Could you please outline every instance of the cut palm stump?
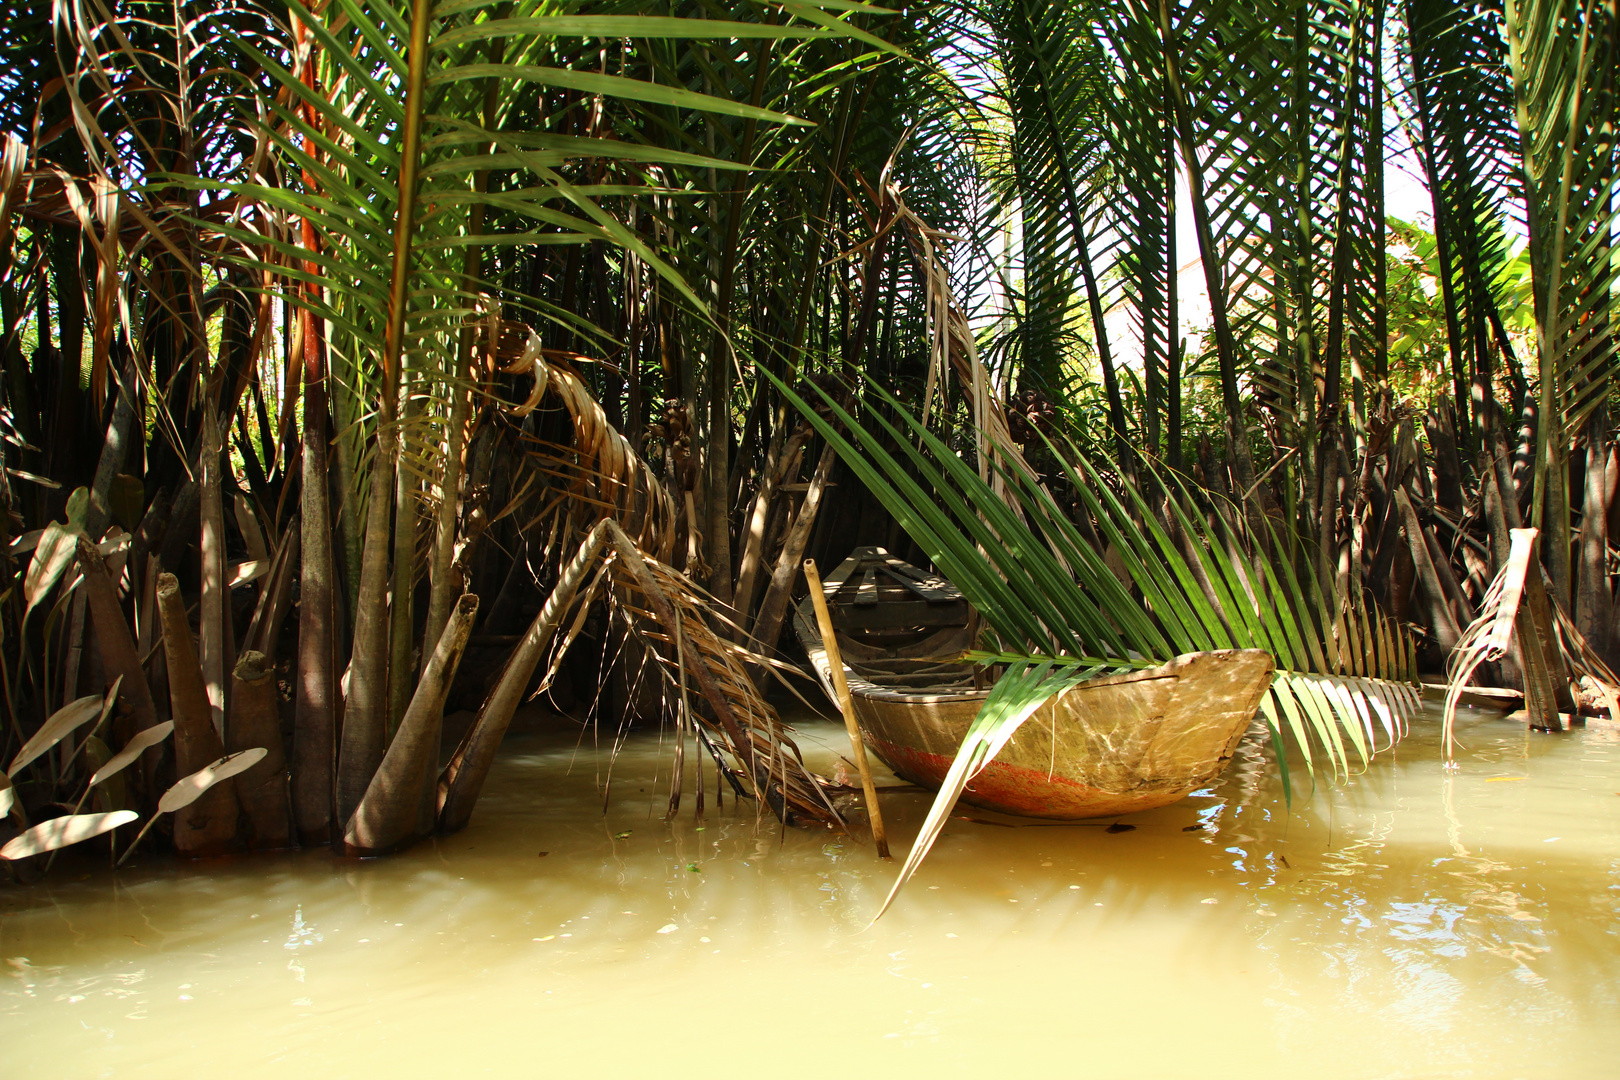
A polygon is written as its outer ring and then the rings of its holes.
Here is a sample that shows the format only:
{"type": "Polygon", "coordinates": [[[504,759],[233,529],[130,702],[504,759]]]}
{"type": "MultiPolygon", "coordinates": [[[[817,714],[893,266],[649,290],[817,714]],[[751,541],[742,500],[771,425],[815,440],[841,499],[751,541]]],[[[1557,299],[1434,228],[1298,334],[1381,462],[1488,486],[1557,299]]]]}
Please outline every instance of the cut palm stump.
{"type": "MultiPolygon", "coordinates": [[[[1064,820],[1114,816],[1172,804],[1223,772],[1272,681],[1273,659],[1260,649],[1190,652],[1156,668],[1084,681],[1044,703],[994,759],[969,784],[962,798],[971,804],[1016,815],[1064,820]]],[[[904,780],[937,790],[989,691],[974,687],[974,666],[962,657],[972,644],[967,601],[947,580],[897,559],[878,547],[860,547],[824,583],[836,650],[829,650],[809,597],[798,606],[794,627],[826,692],[837,701],[833,664],[838,661],[865,745],[904,780]]]]}
{"type": "Polygon", "coordinates": [[[863,795],[879,857],[887,860],[890,855],[869,763],[845,675],[845,669],[839,654],[836,636],[818,570],[813,559],[805,559],[803,566],[816,619],[827,657],[835,698],[845,722],[862,785],[863,795]]]}

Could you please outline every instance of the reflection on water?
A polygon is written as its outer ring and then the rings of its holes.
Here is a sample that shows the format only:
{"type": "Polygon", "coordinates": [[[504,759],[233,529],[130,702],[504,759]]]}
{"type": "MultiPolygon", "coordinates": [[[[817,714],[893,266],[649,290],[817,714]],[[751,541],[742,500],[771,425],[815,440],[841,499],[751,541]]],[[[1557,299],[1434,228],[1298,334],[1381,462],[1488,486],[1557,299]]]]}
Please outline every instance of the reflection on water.
{"type": "MultiPolygon", "coordinates": [[[[1291,812],[1263,753],[1247,743],[1223,781],[1177,805],[1125,819],[1133,829],[954,821],[897,907],[876,927],[865,928],[893,874],[860,838],[780,829],[731,801],[665,823],[668,767],[656,731],[631,737],[613,764],[613,799],[603,815],[598,752],[565,730],[513,737],[468,831],[386,861],[343,864],[323,852],[180,868],[154,861],[118,877],[77,867],[45,886],[0,893],[0,1074],[9,1077],[172,1077],[178,1064],[239,1077],[536,1075],[588,1068],[591,1075],[923,1075],[1046,1070],[1096,1077],[1610,1077],[1619,1072],[1620,734],[1609,728],[1543,736],[1479,713],[1464,722],[1460,771],[1440,769],[1437,717],[1419,719],[1409,740],[1345,783],[1298,790],[1291,812]]],[[[800,740],[814,765],[830,773],[842,728],[807,720],[800,740]]],[[[892,836],[911,836],[927,804],[920,795],[884,796],[892,836]]]]}

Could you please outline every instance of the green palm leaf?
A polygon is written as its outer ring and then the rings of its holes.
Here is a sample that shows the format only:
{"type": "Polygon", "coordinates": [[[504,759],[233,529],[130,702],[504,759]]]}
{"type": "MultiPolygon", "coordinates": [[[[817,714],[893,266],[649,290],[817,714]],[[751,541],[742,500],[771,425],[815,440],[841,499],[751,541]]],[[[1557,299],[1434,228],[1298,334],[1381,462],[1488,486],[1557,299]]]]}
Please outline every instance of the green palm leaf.
{"type": "MultiPolygon", "coordinates": [[[[1122,499],[1096,468],[1063,464],[1064,476],[1125,566],[1133,590],[1120,582],[1043,486],[1013,469],[1004,470],[1005,498],[887,391],[874,387],[866,427],[819,385],[820,410],[766,373],[982,616],[998,642],[995,651],[977,655],[983,661],[1008,663],[1014,686],[988,699],[931,811],[917,848],[925,854],[965,782],[999,749],[1040,701],[1081,679],[1209,649],[1258,648],[1274,653],[1280,668],[1262,709],[1286,778],[1283,735],[1297,743],[1313,768],[1317,751],[1340,773],[1371,757],[1376,722],[1396,738],[1420,700],[1400,679],[1410,676],[1404,664],[1381,658],[1372,638],[1338,641],[1341,606],[1308,601],[1289,563],[1232,558],[1227,551],[1250,551],[1219,513],[1208,526],[1185,510],[1195,494],[1174,479],[1160,479],[1168,519],[1187,541],[1179,544],[1141,490],[1122,481],[1122,499]]],[[[916,852],[900,875],[903,883],[922,856],[916,852]]]]}
{"type": "Polygon", "coordinates": [[[956,801],[969,782],[988,764],[1030,716],[1053,696],[1107,669],[1108,662],[1044,659],[1037,662],[1022,658],[1011,661],[992,689],[970,727],[888,895],[872,921],[882,916],[915,872],[939,836],[956,801]]]}
{"type": "MultiPolygon", "coordinates": [[[[259,104],[271,166],[267,179],[232,183],[226,189],[251,212],[221,227],[251,266],[301,284],[288,298],[316,315],[330,331],[332,410],[340,432],[338,463],[347,470],[345,521],[355,636],[340,760],[339,813],[348,815],[381,759],[389,710],[397,717],[410,691],[412,623],[410,600],[419,562],[417,489],[454,468],[444,457],[454,400],[464,396],[465,329],[491,307],[475,268],[487,252],[597,241],[635,258],[702,322],[713,315],[674,254],[626,224],[619,202],[651,205],[676,193],[660,179],[682,169],[735,170],[755,166],[683,144],[663,146],[620,139],[610,120],[654,108],[677,120],[693,114],[785,129],[810,127],[812,122],[729,93],[656,79],[643,69],[595,70],[578,59],[591,40],[701,53],[707,42],[756,50],[766,41],[808,48],[871,36],[851,21],[883,10],[841,0],[823,12],[816,3],[794,0],[768,13],[740,4],[733,19],[666,17],[633,10],[605,14],[558,0],[518,0],[493,6],[426,0],[337,0],[320,10],[289,0],[290,12],[307,33],[287,60],[238,40],[271,80],[259,104]],[[593,101],[603,122],[568,137],[520,128],[515,116],[544,116],[560,94],[563,101],[593,101]],[[284,225],[289,217],[314,227],[313,246],[284,225]]],[[[438,573],[434,599],[441,610],[444,574],[438,573]]]]}

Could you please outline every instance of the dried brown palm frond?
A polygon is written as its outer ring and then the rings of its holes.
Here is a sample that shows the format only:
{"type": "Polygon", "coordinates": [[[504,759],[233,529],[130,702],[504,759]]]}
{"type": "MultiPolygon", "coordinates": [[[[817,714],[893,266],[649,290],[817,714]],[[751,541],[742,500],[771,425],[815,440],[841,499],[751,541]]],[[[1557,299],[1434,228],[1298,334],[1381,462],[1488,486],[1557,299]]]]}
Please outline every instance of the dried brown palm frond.
{"type": "MultiPolygon", "coordinates": [[[[527,399],[513,411],[516,416],[526,416],[549,398],[569,413],[574,433],[569,445],[535,439],[527,441],[528,465],[539,474],[550,479],[548,498],[532,524],[545,524],[553,513],[563,513],[581,534],[602,517],[613,517],[635,540],[640,549],[663,561],[669,558],[677,539],[676,505],[669,492],[627,440],[612,424],[569,359],[590,359],[580,354],[542,348],[538,334],[519,323],[501,322],[496,353],[506,373],[533,373],[534,383],[527,399]]],[[[574,537],[562,534],[565,543],[574,537]]]]}
{"type": "Polygon", "coordinates": [[[20,200],[18,196],[28,158],[27,147],[16,135],[6,133],[0,136],[0,255],[6,255],[12,231],[12,222],[20,200]]]}
{"type": "MultiPolygon", "coordinates": [[[[543,531],[561,559],[557,583],[485,703],[441,783],[440,828],[452,830],[465,826],[495,747],[544,652],[574,610],[574,619],[551,654],[543,683],[554,675],[604,582],[633,635],[647,646],[673,691],[681,734],[693,736],[739,792],[760,800],[780,818],[835,822],[841,819],[807,768],[776,711],[766,702],[744,669],[746,651],[719,635],[709,621],[712,599],[668,561],[678,537],[675,504],[667,489],[613,425],[569,360],[582,357],[542,348],[537,334],[521,324],[501,319],[486,335],[495,339],[494,355],[508,373],[533,373],[533,391],[513,412],[522,417],[544,406],[559,407],[569,415],[573,438],[568,444],[527,436],[517,494],[491,520],[537,502],[526,527],[543,531]],[[703,702],[697,709],[685,708],[689,696],[703,702]]],[[[678,769],[670,804],[679,803],[681,781],[678,769]]]]}
{"type": "MultiPolygon", "coordinates": [[[[675,691],[682,737],[690,732],[739,793],[758,798],[783,820],[841,821],[814,777],[810,775],[775,710],[760,695],[743,668],[744,650],[717,635],[707,620],[708,598],[681,573],[644,553],[613,518],[598,520],[560,573],[558,582],[510,660],[441,778],[439,788],[439,829],[451,832],[466,826],[495,752],[535,668],[569,610],[578,606],[578,613],[559,647],[553,650],[546,679],[553,676],[580,629],[585,607],[595,600],[606,570],[614,589],[614,599],[634,635],[645,643],[675,691]],[[697,713],[686,708],[689,684],[707,706],[697,713]],[[598,572],[585,584],[594,565],[598,572]]],[[[680,782],[678,768],[670,805],[679,804],[680,782]]]]}
{"type": "Polygon", "coordinates": [[[956,238],[929,225],[906,204],[899,187],[886,173],[880,183],[883,216],[902,229],[917,263],[923,270],[927,288],[926,308],[930,333],[930,358],[921,416],[926,424],[937,391],[943,398],[946,380],[953,372],[970,398],[981,476],[999,493],[1005,488],[1000,477],[990,468],[991,457],[999,457],[1008,467],[1033,480],[1035,474],[1012,437],[999,389],[995,387],[978,353],[975,335],[966,316],[954,300],[950,284],[947,245],[956,238]]]}
{"type": "MultiPolygon", "coordinates": [[[[607,517],[615,548],[615,596],[633,631],[649,645],[674,690],[690,682],[707,705],[692,730],[712,753],[717,746],[734,759],[742,784],[782,816],[837,821],[838,816],[803,763],[776,711],[766,702],[744,668],[745,650],[715,632],[708,619],[713,601],[685,575],[668,565],[678,535],[674,500],[621,433],[614,428],[580,376],[567,361],[578,355],[543,349],[531,329],[521,354],[505,370],[534,373],[534,389],[516,412],[524,415],[551,398],[573,418],[573,442],[567,446],[536,440],[529,445],[528,465],[553,481],[538,523],[553,515],[581,530],[607,517]]],[[[679,800],[678,774],[671,802],[679,800]]],[[[502,342],[511,340],[503,326],[502,342]]]]}
{"type": "Polygon", "coordinates": [[[1597,653],[1561,606],[1555,607],[1556,619],[1555,630],[1559,645],[1573,680],[1588,682],[1612,720],[1620,721],[1620,678],[1597,653]]]}
{"type": "MultiPolygon", "coordinates": [[[[683,722],[690,715],[695,736],[712,753],[723,748],[739,767],[729,772],[741,788],[771,807],[779,817],[841,823],[841,819],[807,766],[775,709],[764,699],[743,666],[749,651],[714,631],[706,617],[713,601],[684,575],[661,561],[641,555],[621,532],[614,537],[616,600],[635,633],[650,647],[679,705],[683,722]],[[685,707],[689,685],[708,707],[688,713],[685,707]]],[[[681,777],[677,771],[670,805],[679,803],[681,777]]]]}
{"type": "MultiPolygon", "coordinates": [[[[1542,572],[1536,554],[1537,529],[1512,529],[1510,553],[1482,601],[1479,616],[1467,627],[1449,659],[1444,721],[1444,735],[1448,765],[1452,764],[1455,710],[1462,691],[1481,664],[1498,660],[1506,654],[1515,634],[1523,636],[1535,634],[1535,622],[1523,603],[1527,574],[1542,572]]],[[[1589,681],[1613,719],[1620,719],[1620,679],[1595,652],[1560,605],[1554,604],[1555,619],[1553,634],[1571,678],[1589,681]]],[[[1534,680],[1526,678],[1526,703],[1533,718],[1544,713],[1552,717],[1553,703],[1534,700],[1546,691],[1537,691],[1534,680]]],[[[1531,659],[1541,651],[1538,643],[1521,641],[1521,653],[1531,659]]]]}

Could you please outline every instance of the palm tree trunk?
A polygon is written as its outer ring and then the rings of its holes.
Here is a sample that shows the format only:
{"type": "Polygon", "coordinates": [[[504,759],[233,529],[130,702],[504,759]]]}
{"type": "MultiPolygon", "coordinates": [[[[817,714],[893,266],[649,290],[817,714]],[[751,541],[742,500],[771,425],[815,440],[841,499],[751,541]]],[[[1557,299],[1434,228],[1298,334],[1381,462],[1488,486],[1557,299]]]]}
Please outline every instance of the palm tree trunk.
{"type": "Polygon", "coordinates": [[[1392,494],[1418,577],[1419,585],[1426,603],[1430,629],[1444,654],[1449,655],[1460,639],[1461,631],[1449,603],[1449,599],[1430,554],[1421,524],[1404,488],[1397,488],[1392,494]]]}
{"type": "Polygon", "coordinates": [[[767,592],[751,630],[751,639],[768,654],[774,650],[782,628],[793,586],[801,569],[805,552],[836,453],[830,443],[824,449],[799,510],[787,535],[767,592]]]}
{"type": "MultiPolygon", "coordinates": [[[[126,743],[129,737],[158,723],[157,707],[125,616],[99,550],[87,541],[80,541],[78,556],[88,608],[105,675],[110,678],[122,678],[119,688],[119,710],[129,716],[129,730],[117,732],[126,743]]],[[[155,749],[143,755],[143,777],[148,783],[152,780],[161,752],[155,749]]],[[[145,794],[154,800],[157,793],[149,790],[145,794]]]]}
{"type": "Polygon", "coordinates": [[[607,538],[608,520],[604,519],[587,535],[506,664],[495,687],[481,707],[476,720],[443,771],[438,784],[438,825],[442,831],[456,831],[467,825],[497,750],[537,664],[590,567],[594,564],[607,538]]]}
{"type": "Polygon", "coordinates": [[[396,849],[433,831],[436,813],[436,768],[439,756],[444,705],[468,639],[478,607],[478,596],[469,593],[461,595],[427,665],[381,765],[376,771],[345,832],[346,851],[352,855],[375,855],[396,849]]]}
{"type": "MultiPolygon", "coordinates": [[[[327,469],[327,437],[326,384],[321,345],[316,336],[313,317],[307,310],[299,315],[303,324],[303,391],[304,421],[302,459],[300,525],[299,622],[292,791],[295,820],[300,839],[306,844],[324,844],[330,839],[333,814],[333,767],[335,748],[335,691],[333,613],[334,569],[327,469]]],[[[306,225],[305,242],[313,242],[313,230],[306,225]]]]}
{"type": "MultiPolygon", "coordinates": [[[[465,587],[462,575],[454,566],[456,535],[467,425],[471,408],[470,392],[465,387],[452,383],[449,389],[453,396],[448,428],[442,449],[443,467],[439,483],[433,554],[430,569],[430,593],[422,647],[425,655],[431,655],[448,620],[452,604],[465,587]]],[[[471,367],[472,333],[469,329],[459,374],[467,372],[471,367]]]]}
{"type": "Polygon", "coordinates": [[[1228,441],[1240,488],[1250,490],[1254,480],[1252,457],[1247,441],[1243,405],[1238,391],[1236,347],[1229,321],[1220,255],[1215,245],[1204,188],[1202,167],[1180,70],[1179,51],[1169,13],[1168,0],[1159,0],[1159,16],[1167,80],[1170,86],[1173,111],[1191,196],[1191,204],[1210,304],[1216,342],[1222,400],[1227,415],[1228,441]]]}
{"type": "MultiPolygon", "coordinates": [[[[389,631],[388,597],[391,510],[394,495],[395,431],[380,422],[372,467],[358,601],[353,617],[354,633],[337,772],[337,821],[347,823],[362,799],[385,752],[388,699],[389,631]]],[[[334,845],[342,838],[334,833],[334,845]]]]}
{"type": "Polygon", "coordinates": [[[1109,345],[1098,281],[1092,262],[1086,228],[1086,216],[1081,206],[1075,166],[1065,149],[1061,122],[1052,99],[1052,73],[1048,71],[1036,39],[1036,31],[1027,9],[1020,7],[1029,60],[1035,69],[1040,107],[1046,126],[1051,134],[1070,231],[1087,299],[1097,355],[1102,374],[1118,464],[1131,472],[1131,454],[1125,431],[1125,416],[1117,374],[1109,345]]]}
{"type": "MultiPolygon", "coordinates": [[[[188,775],[223,757],[224,745],[212,721],[211,709],[178,581],[172,574],[162,574],[158,579],[157,596],[163,629],[174,730],[176,769],[180,775],[188,775]]],[[[181,853],[194,858],[226,854],[236,837],[239,808],[234,779],[217,784],[176,814],[174,840],[181,853]]]]}
{"type": "Polygon", "coordinates": [[[785,466],[794,460],[811,430],[807,424],[799,424],[790,436],[783,438],[788,415],[784,405],[778,411],[775,431],[748,521],[734,604],[739,614],[737,637],[739,641],[745,639],[747,615],[753,610],[753,598],[766,544],[771,505],[786,471],[785,466]]]}
{"type": "Polygon", "coordinates": [[[296,516],[283,534],[263,584],[262,590],[243,642],[244,650],[259,651],[273,660],[277,655],[282,626],[291,604],[291,588],[301,549],[301,526],[296,516]]]}
{"type": "MultiPolygon", "coordinates": [[[[456,598],[466,587],[460,572],[453,567],[467,425],[471,414],[471,388],[458,384],[457,379],[473,379],[478,332],[470,326],[463,329],[459,343],[459,360],[447,387],[452,397],[448,428],[442,450],[443,462],[439,486],[434,545],[430,573],[430,593],[422,647],[424,656],[432,656],[456,598]]],[[[481,279],[482,251],[479,245],[470,245],[464,255],[463,270],[465,287],[471,292],[481,279]]],[[[469,212],[469,232],[480,236],[484,230],[484,205],[476,202],[469,212]]],[[[492,125],[495,103],[493,87],[485,95],[485,127],[492,125]]],[[[481,170],[474,175],[473,190],[481,193],[487,188],[488,170],[481,170]]],[[[497,344],[492,325],[488,346],[492,354],[497,344]]]]}
{"type": "MultiPolygon", "coordinates": [[[[324,844],[331,840],[335,810],[336,677],[335,672],[334,567],[328,467],[329,388],[324,343],[319,324],[307,306],[299,312],[298,334],[302,363],[303,417],[301,487],[301,548],[298,655],[298,680],[295,690],[295,716],[292,797],[295,826],[303,844],[324,844]]],[[[305,218],[300,221],[302,247],[310,256],[304,267],[309,275],[321,275],[321,267],[314,259],[320,247],[313,221],[305,218]]],[[[314,45],[300,70],[302,80],[311,91],[316,90],[314,45]]],[[[302,177],[308,191],[321,190],[316,176],[306,168],[302,177]]],[[[307,28],[297,21],[294,34],[301,45],[310,43],[307,28]]],[[[305,106],[304,117],[312,127],[319,122],[313,107],[305,106]]],[[[321,299],[317,286],[306,282],[311,304],[321,299]]],[[[313,158],[319,151],[308,137],[302,148],[313,158]]]]}
{"type": "Polygon", "coordinates": [[[199,639],[201,667],[213,725],[223,739],[226,705],[226,675],[230,629],[227,613],[228,597],[225,582],[225,529],[221,483],[223,452],[215,406],[211,398],[204,404],[200,472],[200,541],[201,585],[199,639]]]}
{"type": "MultiPolygon", "coordinates": [[[[1177,245],[1177,193],[1175,159],[1175,139],[1172,115],[1166,117],[1164,151],[1165,244],[1166,260],[1166,417],[1167,459],[1172,470],[1183,471],[1183,424],[1181,370],[1182,355],[1179,307],[1179,273],[1177,245]]],[[[1166,85],[1166,107],[1168,113],[1172,108],[1169,89],[1166,85]]]]}
{"type": "Polygon", "coordinates": [[[1336,606],[1335,578],[1336,574],[1335,562],[1338,548],[1338,520],[1340,478],[1339,473],[1339,454],[1335,443],[1336,427],[1329,427],[1321,449],[1321,483],[1318,528],[1318,572],[1323,595],[1336,606]]]}
{"type": "Polygon", "coordinates": [[[237,794],[253,829],[252,846],[257,850],[282,850],[292,845],[292,827],[286,759],[282,740],[275,667],[263,653],[250,649],[243,652],[233,671],[233,689],[226,747],[231,754],[259,746],[267,751],[265,758],[235,779],[237,794]]]}
{"type": "MultiPolygon", "coordinates": [[[[347,822],[360,802],[385,754],[389,713],[390,616],[388,602],[390,532],[394,510],[397,458],[403,433],[396,422],[410,291],[410,275],[420,161],[421,130],[432,0],[412,0],[397,203],[395,212],[392,260],[372,468],[354,624],[350,677],[338,764],[338,822],[347,822]]],[[[400,507],[400,530],[413,535],[414,521],[408,507],[400,507]]],[[[395,613],[408,602],[403,596],[395,596],[395,613]]]]}
{"type": "Polygon", "coordinates": [[[117,386],[117,398],[90,492],[90,501],[85,520],[85,531],[91,538],[100,539],[107,526],[109,514],[109,495],[114,477],[123,467],[131,441],[135,434],[136,396],[135,365],[132,358],[125,366],[117,386]]]}
{"type": "Polygon", "coordinates": [[[1577,627],[1599,655],[1612,664],[1613,644],[1611,638],[1613,602],[1607,565],[1608,547],[1607,463],[1608,459],[1606,407],[1599,405],[1586,424],[1586,465],[1581,524],[1579,573],[1575,603],[1575,619],[1577,627]]]}
{"type": "MultiPolygon", "coordinates": [[[[390,627],[389,692],[386,734],[391,738],[412,698],[414,668],[412,658],[417,520],[416,480],[410,469],[395,467],[394,518],[390,627]]],[[[398,453],[406,452],[415,428],[419,403],[411,399],[408,388],[405,395],[405,416],[398,435],[398,453]]]]}

